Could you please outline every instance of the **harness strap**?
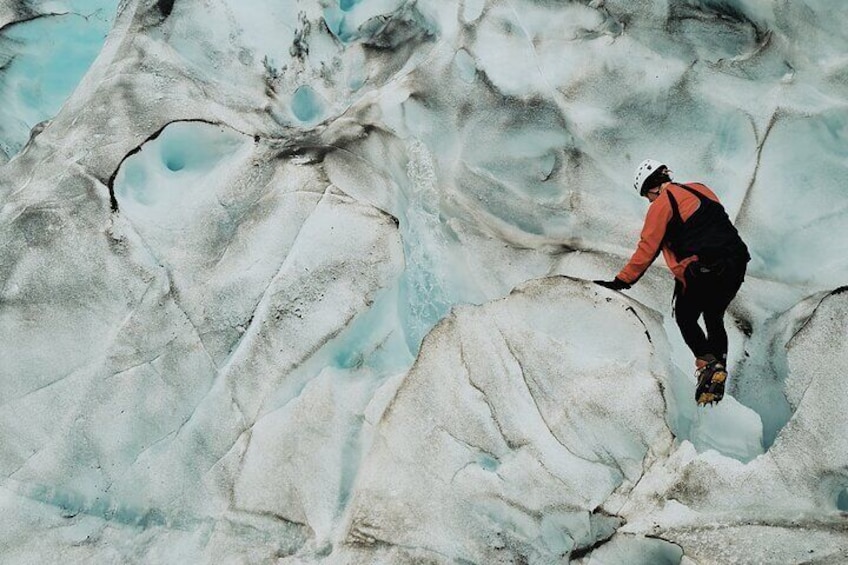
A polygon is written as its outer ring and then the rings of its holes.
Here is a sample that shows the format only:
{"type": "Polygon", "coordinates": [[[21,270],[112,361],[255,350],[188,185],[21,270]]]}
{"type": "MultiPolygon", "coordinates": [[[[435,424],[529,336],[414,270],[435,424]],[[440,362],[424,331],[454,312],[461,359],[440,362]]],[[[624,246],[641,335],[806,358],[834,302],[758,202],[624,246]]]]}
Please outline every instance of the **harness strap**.
{"type": "Polygon", "coordinates": [[[672,221],[676,220],[682,223],[682,218],[679,212],[678,204],[672,193],[668,189],[666,191],[672,211],[673,215],[672,217],[672,221]]]}
{"type": "MultiPolygon", "coordinates": [[[[674,229],[681,229],[683,224],[683,220],[679,210],[679,206],[672,192],[667,189],[666,192],[672,212],[672,217],[667,226],[674,226],[674,229]]],[[[675,286],[671,301],[672,318],[676,318],[676,304],[678,296],[684,292],[684,286],[679,280],[675,278],[675,286]]],[[[696,192],[682,185],[674,184],[672,186],[679,186],[692,192],[697,196],[701,196],[696,192]]],[[[667,230],[665,239],[667,239],[669,234],[667,230]]]]}
{"type": "MultiPolygon", "coordinates": [[[[678,203],[670,190],[666,190],[673,213],[673,219],[677,219],[680,223],[684,223],[681,215],[680,215],[678,203]]],[[[709,200],[706,196],[695,190],[687,186],[674,183],[671,184],[689,192],[698,198],[700,203],[705,200],[709,200]]]]}
{"type": "Polygon", "coordinates": [[[675,184],[674,186],[677,186],[686,190],[696,196],[699,200],[703,201],[704,199],[708,199],[706,196],[688,186],[675,184]]]}

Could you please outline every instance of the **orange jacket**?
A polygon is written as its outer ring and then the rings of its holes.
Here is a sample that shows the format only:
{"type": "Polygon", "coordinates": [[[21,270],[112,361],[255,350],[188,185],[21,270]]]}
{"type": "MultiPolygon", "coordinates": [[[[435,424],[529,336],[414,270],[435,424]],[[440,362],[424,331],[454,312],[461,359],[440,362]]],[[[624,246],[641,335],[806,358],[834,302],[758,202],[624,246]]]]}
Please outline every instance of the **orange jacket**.
{"type": "MultiPolygon", "coordinates": [[[[684,283],[684,273],[686,266],[697,259],[696,255],[679,259],[663,242],[668,224],[672,218],[673,214],[667,191],[671,191],[678,205],[680,215],[684,224],[700,206],[700,201],[696,196],[672,183],[666,183],[661,186],[661,192],[658,198],[650,204],[645,220],[638,245],[630,260],[616,277],[629,284],[635,283],[655,260],[661,248],[667,265],[677,279],[684,283]]],[[[686,186],[717,202],[718,198],[708,186],[698,183],[690,183],[686,186]]]]}

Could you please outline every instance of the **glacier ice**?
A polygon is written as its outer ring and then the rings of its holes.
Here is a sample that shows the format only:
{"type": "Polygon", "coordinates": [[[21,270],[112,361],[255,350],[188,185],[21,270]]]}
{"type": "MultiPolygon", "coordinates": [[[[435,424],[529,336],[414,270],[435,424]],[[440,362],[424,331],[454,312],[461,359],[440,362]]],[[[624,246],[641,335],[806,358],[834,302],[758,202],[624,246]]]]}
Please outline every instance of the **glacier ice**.
{"type": "Polygon", "coordinates": [[[0,2],[0,376],[0,553],[4,562],[550,563],[839,562],[848,559],[845,514],[848,504],[840,367],[846,358],[846,202],[841,185],[846,156],[846,7],[821,0],[663,0],[550,3],[527,0],[355,0],[325,1],[7,0],[0,2]],[[701,180],[715,187],[752,251],[748,280],[727,315],[731,333],[729,396],[718,407],[695,408],[690,357],[670,317],[671,277],[656,266],[625,297],[589,284],[619,269],[640,227],[645,205],[628,188],[632,166],[647,155],[668,161],[679,179],[701,180]]]}
{"type": "Polygon", "coordinates": [[[579,281],[549,279],[519,287],[507,298],[477,309],[457,308],[427,336],[417,360],[374,429],[373,446],[364,461],[352,502],[348,540],[418,547],[473,562],[495,562],[503,550],[520,548],[534,559],[545,561],[564,557],[571,551],[589,546],[613,533],[619,519],[603,505],[615,505],[642,476],[644,461],[657,458],[670,448],[672,436],[665,421],[665,403],[661,392],[667,371],[646,345],[658,328],[644,313],[579,281]],[[620,327],[621,341],[606,340],[611,327],[620,327]],[[628,344],[623,358],[610,353],[622,350],[622,344],[628,344]],[[568,319],[584,321],[582,325],[558,323],[568,319]]]}
{"type": "Polygon", "coordinates": [[[0,95],[4,102],[0,111],[0,157],[5,160],[19,152],[30,136],[30,131],[52,118],[75,88],[101,49],[117,9],[118,0],[62,0],[49,2],[5,2],[0,11],[0,95]]]}

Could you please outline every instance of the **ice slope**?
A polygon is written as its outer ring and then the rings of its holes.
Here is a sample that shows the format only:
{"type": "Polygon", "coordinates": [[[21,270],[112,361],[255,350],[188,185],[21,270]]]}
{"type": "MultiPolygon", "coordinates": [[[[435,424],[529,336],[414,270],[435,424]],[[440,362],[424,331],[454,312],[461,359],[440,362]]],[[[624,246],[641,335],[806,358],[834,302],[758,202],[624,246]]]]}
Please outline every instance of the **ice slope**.
{"type": "Polygon", "coordinates": [[[644,469],[671,449],[672,436],[665,420],[666,402],[663,392],[669,380],[668,355],[654,355],[653,336],[663,332],[651,313],[586,282],[552,278],[522,285],[505,298],[479,308],[465,307],[456,309],[427,336],[415,364],[375,426],[373,441],[354,489],[347,539],[352,542],[426,548],[449,559],[481,563],[520,561],[549,562],[565,558],[570,552],[583,550],[610,536],[621,522],[614,509],[640,479],[644,469]],[[620,339],[608,339],[613,328],[620,339]]]}
{"type": "MultiPolygon", "coordinates": [[[[844,294],[829,294],[846,279],[843,171],[845,163],[845,8],[825,2],[601,1],[554,4],[516,0],[475,1],[209,2],[130,0],[119,4],[106,43],[68,99],[70,74],[55,82],[36,61],[55,58],[41,42],[52,15],[3,27],[3,42],[28,55],[0,65],[3,88],[29,81],[51,93],[50,105],[23,94],[0,119],[8,161],[0,169],[0,546],[9,562],[518,562],[650,563],[832,560],[845,556],[843,515],[848,508],[838,406],[844,294]],[[730,312],[732,395],[717,407],[698,410],[692,405],[691,359],[669,318],[670,276],[657,266],[625,298],[585,282],[617,273],[635,242],[645,206],[629,188],[631,170],[645,155],[665,159],[681,180],[704,180],[718,191],[752,250],[749,278],[730,312]]],[[[72,5],[64,2],[1,2],[3,26],[72,5]]],[[[96,28],[66,67],[79,75],[96,52],[96,28]]]]}

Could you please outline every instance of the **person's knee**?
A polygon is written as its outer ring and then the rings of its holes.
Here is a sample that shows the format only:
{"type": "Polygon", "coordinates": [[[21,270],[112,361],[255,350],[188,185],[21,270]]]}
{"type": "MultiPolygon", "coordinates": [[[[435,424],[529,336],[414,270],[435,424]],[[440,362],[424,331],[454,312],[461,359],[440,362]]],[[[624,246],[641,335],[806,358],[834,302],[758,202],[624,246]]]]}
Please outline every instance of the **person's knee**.
{"type": "Polygon", "coordinates": [[[678,317],[677,322],[678,328],[685,341],[689,341],[692,339],[705,339],[705,333],[698,323],[697,317],[678,317]]]}
{"type": "Polygon", "coordinates": [[[692,327],[697,325],[698,316],[692,312],[679,309],[675,311],[675,319],[678,327],[682,330],[692,327]]]}
{"type": "Polygon", "coordinates": [[[708,329],[713,328],[724,328],[724,312],[704,312],[704,321],[705,325],[708,329]]]}

